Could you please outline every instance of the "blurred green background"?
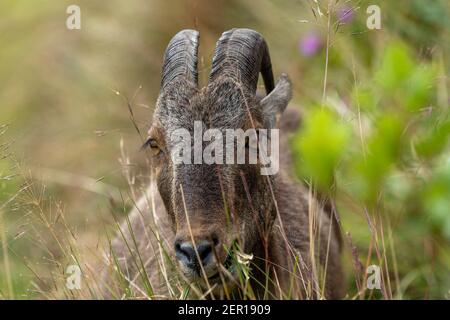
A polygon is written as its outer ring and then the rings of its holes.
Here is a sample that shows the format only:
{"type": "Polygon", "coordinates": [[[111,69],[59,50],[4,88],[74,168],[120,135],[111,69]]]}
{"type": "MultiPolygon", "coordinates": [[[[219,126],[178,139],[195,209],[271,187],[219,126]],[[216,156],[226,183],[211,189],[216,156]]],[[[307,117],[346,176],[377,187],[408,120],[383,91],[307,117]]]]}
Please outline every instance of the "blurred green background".
{"type": "Polygon", "coordinates": [[[137,168],[145,161],[139,151],[140,139],[130,119],[129,104],[139,127],[145,133],[159,89],[162,56],[169,39],[182,28],[196,28],[201,34],[199,71],[201,83],[206,84],[215,43],[222,32],[234,27],[251,27],[262,33],[269,45],[275,77],[286,71],[295,85],[292,104],[302,112],[302,128],[291,140],[298,176],[336,198],[346,245],[343,258],[348,276],[348,298],[450,298],[450,220],[449,85],[450,3],[445,0],[354,1],[260,0],[210,0],[50,1],[0,0],[0,236],[0,298],[37,298],[51,290],[54,269],[62,272],[73,254],[64,251],[66,243],[58,243],[47,227],[61,223],[61,214],[79,246],[95,252],[110,220],[110,211],[126,212],[126,208],[116,208],[105,195],[117,191],[127,193],[128,186],[123,167],[137,168]],[[384,288],[358,295],[358,288],[364,287],[364,268],[370,264],[381,265],[384,288]],[[81,9],[81,30],[68,30],[66,7],[76,3],[81,9]],[[369,5],[378,5],[381,10],[381,30],[369,30],[366,26],[369,5]],[[121,139],[131,160],[129,164],[119,163],[121,139]]]}

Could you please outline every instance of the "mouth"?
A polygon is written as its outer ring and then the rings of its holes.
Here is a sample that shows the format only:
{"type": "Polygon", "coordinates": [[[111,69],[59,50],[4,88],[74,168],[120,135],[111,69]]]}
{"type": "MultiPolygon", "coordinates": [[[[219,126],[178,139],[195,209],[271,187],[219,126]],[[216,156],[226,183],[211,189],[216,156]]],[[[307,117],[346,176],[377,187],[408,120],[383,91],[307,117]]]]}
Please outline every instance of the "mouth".
{"type": "MultiPolygon", "coordinates": [[[[225,260],[223,264],[222,264],[225,269],[232,275],[234,275],[233,260],[233,250],[234,246],[233,244],[232,249],[230,249],[225,260]]],[[[213,282],[218,282],[220,279],[220,275],[221,271],[219,269],[219,271],[212,275],[213,276],[208,277],[208,281],[209,280],[213,282]]]]}

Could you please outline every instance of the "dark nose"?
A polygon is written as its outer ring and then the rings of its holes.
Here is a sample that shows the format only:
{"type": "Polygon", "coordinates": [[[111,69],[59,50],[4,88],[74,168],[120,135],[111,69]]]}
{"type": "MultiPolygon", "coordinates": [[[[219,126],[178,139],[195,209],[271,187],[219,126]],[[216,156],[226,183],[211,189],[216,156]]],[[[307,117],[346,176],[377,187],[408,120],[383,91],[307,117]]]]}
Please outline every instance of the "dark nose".
{"type": "Polygon", "coordinates": [[[199,272],[200,268],[200,264],[206,266],[213,261],[213,245],[210,241],[202,240],[196,243],[196,250],[191,242],[185,242],[177,241],[175,244],[175,251],[177,259],[186,267],[195,271],[199,272]],[[196,257],[198,252],[198,258],[196,257]],[[200,263],[199,262],[200,258],[200,263]]]}

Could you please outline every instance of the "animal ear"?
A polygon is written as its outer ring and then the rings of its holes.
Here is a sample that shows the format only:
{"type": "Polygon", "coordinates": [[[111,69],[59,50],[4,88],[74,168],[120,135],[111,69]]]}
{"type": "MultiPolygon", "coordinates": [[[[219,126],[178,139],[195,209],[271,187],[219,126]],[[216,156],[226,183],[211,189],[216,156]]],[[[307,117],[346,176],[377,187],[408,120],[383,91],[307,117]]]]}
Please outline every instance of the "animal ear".
{"type": "Polygon", "coordinates": [[[288,76],[286,74],[282,74],[278,82],[273,90],[265,97],[260,101],[260,105],[262,109],[264,121],[264,127],[268,129],[274,128],[278,125],[280,116],[286,108],[288,104],[292,97],[292,92],[291,83],[288,76]]]}

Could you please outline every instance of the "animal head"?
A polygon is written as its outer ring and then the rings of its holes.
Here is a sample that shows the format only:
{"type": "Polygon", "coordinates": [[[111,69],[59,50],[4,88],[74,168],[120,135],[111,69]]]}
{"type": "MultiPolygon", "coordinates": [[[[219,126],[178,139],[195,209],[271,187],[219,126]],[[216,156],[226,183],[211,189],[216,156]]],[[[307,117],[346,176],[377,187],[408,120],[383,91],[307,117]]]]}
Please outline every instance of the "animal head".
{"type": "MultiPolygon", "coordinates": [[[[162,73],[161,87],[146,145],[150,150],[158,188],[173,225],[176,236],[174,246],[177,259],[185,275],[190,279],[205,276],[212,282],[217,280],[218,264],[228,266],[230,250],[236,242],[242,250],[250,254],[260,242],[262,235],[267,232],[275,217],[272,186],[274,175],[261,175],[261,161],[250,162],[226,161],[213,163],[196,159],[199,153],[201,157],[210,141],[215,141],[220,133],[225,138],[231,129],[254,133],[259,140],[260,129],[276,129],[278,119],[291,98],[291,85],[286,75],[282,75],[275,87],[268,47],[264,39],[258,32],[248,29],[232,29],[222,34],[216,45],[208,86],[198,89],[197,57],[199,41],[199,32],[192,30],[183,30],[173,37],[165,52],[162,73]],[[192,142],[184,149],[186,162],[180,163],[173,159],[178,154],[181,140],[192,142]],[[259,72],[262,76],[267,95],[261,99],[257,98],[256,93],[259,72]],[[180,140],[180,131],[189,136],[180,140]],[[215,133],[206,138],[206,131],[215,133]]],[[[213,149],[212,155],[217,156],[230,145],[237,146],[239,138],[233,138],[213,149]]],[[[248,140],[244,145],[246,161],[251,157],[248,140]]],[[[236,160],[237,152],[229,157],[228,152],[224,158],[236,160]]]]}

